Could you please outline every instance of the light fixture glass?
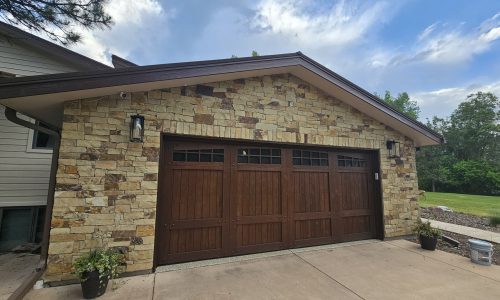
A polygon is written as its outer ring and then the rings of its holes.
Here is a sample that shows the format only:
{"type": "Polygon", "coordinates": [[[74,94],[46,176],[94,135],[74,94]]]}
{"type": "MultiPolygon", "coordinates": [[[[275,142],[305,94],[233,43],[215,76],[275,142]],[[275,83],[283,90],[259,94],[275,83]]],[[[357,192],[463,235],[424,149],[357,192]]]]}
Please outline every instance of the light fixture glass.
{"type": "Polygon", "coordinates": [[[130,141],[135,142],[141,142],[143,141],[144,133],[144,117],[140,115],[133,115],[132,117],[131,115],[130,132],[130,141]]]}
{"type": "Polygon", "coordinates": [[[386,142],[386,146],[389,154],[389,158],[399,158],[400,156],[400,143],[394,140],[389,140],[386,142]]]}

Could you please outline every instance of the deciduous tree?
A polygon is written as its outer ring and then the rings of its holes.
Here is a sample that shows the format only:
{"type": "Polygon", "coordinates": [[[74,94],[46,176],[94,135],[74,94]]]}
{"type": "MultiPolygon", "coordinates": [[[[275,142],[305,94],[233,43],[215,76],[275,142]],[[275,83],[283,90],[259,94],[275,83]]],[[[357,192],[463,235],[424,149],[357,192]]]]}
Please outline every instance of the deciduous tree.
{"type": "Polygon", "coordinates": [[[449,118],[443,119],[434,117],[427,125],[442,134],[447,142],[443,145],[422,147],[417,154],[417,167],[420,187],[427,190],[464,193],[487,194],[500,194],[500,105],[498,98],[494,94],[478,92],[479,93],[469,95],[465,101],[461,103],[449,118]]]}
{"type": "Polygon", "coordinates": [[[386,91],[384,97],[379,96],[375,92],[375,95],[395,109],[399,111],[404,113],[410,117],[416,120],[419,118],[420,109],[416,101],[411,100],[407,92],[399,93],[397,97],[393,97],[390,91],[386,91]]]}

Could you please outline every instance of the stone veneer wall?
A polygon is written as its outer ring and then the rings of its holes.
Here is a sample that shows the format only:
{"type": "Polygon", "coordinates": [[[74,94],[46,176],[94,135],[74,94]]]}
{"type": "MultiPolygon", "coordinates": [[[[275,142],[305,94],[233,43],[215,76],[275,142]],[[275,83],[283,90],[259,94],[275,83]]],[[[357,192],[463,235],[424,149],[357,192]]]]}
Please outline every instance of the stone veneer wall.
{"type": "Polygon", "coordinates": [[[127,271],[147,270],[153,267],[153,256],[160,141],[160,132],[218,137],[298,143],[305,142],[305,134],[309,144],[359,148],[380,149],[383,191],[384,225],[386,237],[409,234],[418,214],[415,151],[413,141],[338,100],[326,95],[314,87],[291,75],[284,74],[177,88],[135,93],[122,100],[118,95],[68,102],[65,106],[55,200],[51,225],[48,267],[45,278],[48,282],[73,278],[71,274],[71,263],[77,257],[95,247],[121,247],[126,253],[127,271]],[[143,143],[129,143],[129,117],[137,112],[145,117],[145,139],[143,143]],[[401,142],[401,160],[388,159],[385,144],[387,139],[394,139],[401,142]]]}

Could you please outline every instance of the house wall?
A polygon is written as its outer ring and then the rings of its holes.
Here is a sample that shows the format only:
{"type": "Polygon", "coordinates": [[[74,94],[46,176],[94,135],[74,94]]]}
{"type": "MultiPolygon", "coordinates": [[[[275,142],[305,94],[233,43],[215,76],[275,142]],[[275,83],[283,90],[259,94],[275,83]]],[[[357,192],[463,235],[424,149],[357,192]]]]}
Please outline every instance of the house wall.
{"type": "MultiPolygon", "coordinates": [[[[46,205],[49,178],[51,163],[52,151],[42,150],[33,150],[31,146],[33,135],[33,131],[27,128],[13,123],[7,120],[4,114],[4,107],[0,104],[0,207],[31,206],[46,205]]],[[[27,76],[56,73],[82,71],[68,62],[63,62],[58,58],[24,44],[20,41],[0,33],[0,71],[11,73],[17,76],[27,76]]],[[[22,117],[27,120],[31,119],[22,117]]]]}
{"type": "Polygon", "coordinates": [[[63,127],[49,250],[48,267],[45,277],[49,282],[71,278],[71,263],[77,257],[95,247],[120,247],[127,252],[127,271],[150,270],[153,265],[153,258],[160,144],[160,132],[206,136],[295,143],[304,143],[306,133],[310,144],[371,149],[380,149],[384,214],[384,230],[387,237],[409,234],[417,219],[418,209],[414,142],[403,135],[354,109],[341,101],[324,94],[314,87],[293,76],[287,74],[207,84],[213,88],[198,89],[194,86],[136,93],[123,100],[117,95],[70,102],[65,105],[63,127]],[[143,143],[129,143],[129,117],[137,112],[145,117],[145,139],[143,143]],[[389,159],[385,144],[388,139],[400,141],[402,146],[400,160],[389,159]]]}
{"type": "Polygon", "coordinates": [[[32,136],[33,131],[25,127],[17,125],[7,120],[4,113],[4,107],[0,105],[0,207],[33,206],[46,205],[50,170],[51,165],[52,151],[31,149],[32,136]]]}
{"type": "Polygon", "coordinates": [[[29,76],[47,74],[79,71],[79,69],[68,62],[61,61],[61,59],[38,50],[29,46],[25,45],[21,42],[1,33],[0,34],[0,71],[16,74],[18,76],[29,76]]]}

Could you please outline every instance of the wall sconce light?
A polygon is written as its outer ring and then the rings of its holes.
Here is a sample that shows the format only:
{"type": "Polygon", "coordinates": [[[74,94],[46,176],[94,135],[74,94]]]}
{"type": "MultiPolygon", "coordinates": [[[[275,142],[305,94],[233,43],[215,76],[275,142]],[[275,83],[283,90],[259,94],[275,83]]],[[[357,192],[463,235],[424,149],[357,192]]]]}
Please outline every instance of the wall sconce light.
{"type": "Polygon", "coordinates": [[[400,143],[394,140],[389,140],[386,142],[386,146],[389,153],[389,158],[399,158],[400,156],[400,143]]]}
{"type": "Polygon", "coordinates": [[[131,115],[130,132],[130,141],[133,142],[143,142],[144,132],[144,117],[140,115],[133,115],[132,117],[131,115]]]}

